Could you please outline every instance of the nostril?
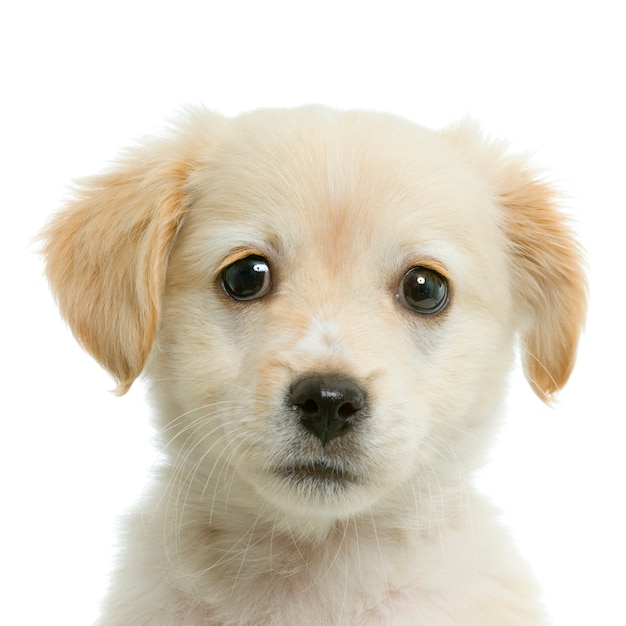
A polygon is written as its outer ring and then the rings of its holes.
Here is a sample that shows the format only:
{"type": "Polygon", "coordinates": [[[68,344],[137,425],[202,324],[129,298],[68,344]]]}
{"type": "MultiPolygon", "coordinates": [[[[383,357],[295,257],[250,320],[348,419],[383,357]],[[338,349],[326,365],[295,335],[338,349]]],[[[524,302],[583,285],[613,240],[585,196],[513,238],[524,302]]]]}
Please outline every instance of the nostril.
{"type": "Polygon", "coordinates": [[[308,415],[312,415],[316,414],[320,412],[319,406],[315,400],[308,398],[303,403],[299,404],[296,403],[296,405],[303,413],[308,415]]]}
{"type": "Polygon", "coordinates": [[[344,403],[339,407],[338,412],[339,417],[343,419],[347,419],[353,415],[358,411],[359,411],[361,407],[357,407],[351,403],[344,403]]]}

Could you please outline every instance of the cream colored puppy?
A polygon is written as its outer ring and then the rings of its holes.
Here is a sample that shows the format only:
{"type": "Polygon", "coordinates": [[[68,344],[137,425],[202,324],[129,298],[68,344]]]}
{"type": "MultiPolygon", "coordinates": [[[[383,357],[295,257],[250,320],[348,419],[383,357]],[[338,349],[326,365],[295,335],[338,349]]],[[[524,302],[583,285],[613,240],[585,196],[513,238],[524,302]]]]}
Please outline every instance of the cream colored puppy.
{"type": "Polygon", "coordinates": [[[162,450],[161,462],[150,491],[127,521],[119,563],[100,623],[104,625],[304,625],[537,626],[545,622],[528,572],[489,507],[471,486],[472,473],[481,463],[499,412],[518,337],[531,388],[546,402],[567,381],[585,311],[585,285],[578,248],[553,201],[553,192],[521,158],[507,155],[502,145],[486,143],[472,126],[436,133],[390,115],[309,107],[293,110],[264,110],[229,119],[203,110],[190,111],[165,135],[134,146],[112,171],[83,182],[67,208],[54,219],[45,234],[49,278],[61,309],[81,344],[115,377],[123,393],[143,371],[150,382],[162,450]]]}

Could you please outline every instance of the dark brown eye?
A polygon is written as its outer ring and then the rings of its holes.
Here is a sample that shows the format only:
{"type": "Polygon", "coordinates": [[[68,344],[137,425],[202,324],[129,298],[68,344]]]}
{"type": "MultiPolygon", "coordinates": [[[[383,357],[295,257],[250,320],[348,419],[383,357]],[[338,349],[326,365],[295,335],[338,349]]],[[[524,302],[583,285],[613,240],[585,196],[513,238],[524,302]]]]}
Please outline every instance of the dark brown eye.
{"type": "Polygon", "coordinates": [[[222,284],[225,291],[232,299],[239,301],[246,301],[262,297],[268,292],[271,286],[271,280],[269,264],[263,257],[255,255],[251,255],[236,261],[227,267],[222,272],[222,284]]]}
{"type": "Polygon", "coordinates": [[[399,301],[408,308],[422,314],[432,314],[440,312],[448,304],[448,282],[445,277],[436,271],[426,267],[418,266],[409,270],[402,279],[398,292],[399,301]]]}

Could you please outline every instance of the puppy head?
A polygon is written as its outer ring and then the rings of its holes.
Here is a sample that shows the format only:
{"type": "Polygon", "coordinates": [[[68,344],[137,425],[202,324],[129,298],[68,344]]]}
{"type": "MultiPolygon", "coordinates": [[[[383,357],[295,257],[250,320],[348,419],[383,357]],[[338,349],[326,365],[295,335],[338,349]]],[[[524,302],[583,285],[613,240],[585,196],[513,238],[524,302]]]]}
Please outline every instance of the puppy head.
{"type": "Polygon", "coordinates": [[[203,486],[198,493],[227,491],[231,501],[250,497],[246,490],[282,509],[344,515],[373,504],[416,475],[434,474],[440,486],[473,463],[478,440],[499,404],[516,334],[522,341],[528,379],[539,396],[546,400],[566,382],[571,370],[585,306],[585,290],[578,250],[561,215],[554,209],[552,189],[537,179],[522,160],[507,156],[501,148],[484,144],[473,130],[435,133],[391,116],[308,108],[289,111],[259,111],[231,120],[200,112],[187,116],[167,138],[138,146],[112,173],[87,181],[76,200],[52,223],[47,232],[48,275],[63,312],[80,341],[126,390],[144,368],[150,377],[173,462],[189,465],[180,475],[203,486]]]}

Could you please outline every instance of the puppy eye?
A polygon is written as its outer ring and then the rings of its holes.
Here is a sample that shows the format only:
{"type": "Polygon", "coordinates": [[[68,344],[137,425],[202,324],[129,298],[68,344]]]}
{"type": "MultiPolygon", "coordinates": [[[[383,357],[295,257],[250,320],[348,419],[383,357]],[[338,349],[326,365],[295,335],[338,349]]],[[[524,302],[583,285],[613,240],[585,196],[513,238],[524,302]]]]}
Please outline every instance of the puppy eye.
{"type": "Polygon", "coordinates": [[[246,301],[262,297],[268,292],[271,286],[270,271],[268,263],[263,257],[255,255],[251,255],[236,261],[224,269],[222,273],[222,284],[224,289],[229,296],[235,300],[240,301],[246,301]]]}
{"type": "Polygon", "coordinates": [[[403,276],[399,289],[398,296],[401,303],[408,308],[423,314],[432,314],[440,312],[448,304],[448,282],[445,277],[436,271],[426,267],[419,266],[411,269],[403,276]]]}

